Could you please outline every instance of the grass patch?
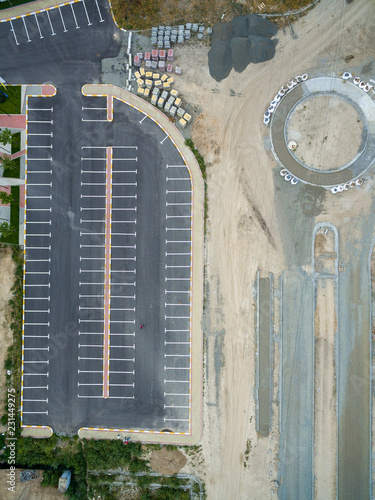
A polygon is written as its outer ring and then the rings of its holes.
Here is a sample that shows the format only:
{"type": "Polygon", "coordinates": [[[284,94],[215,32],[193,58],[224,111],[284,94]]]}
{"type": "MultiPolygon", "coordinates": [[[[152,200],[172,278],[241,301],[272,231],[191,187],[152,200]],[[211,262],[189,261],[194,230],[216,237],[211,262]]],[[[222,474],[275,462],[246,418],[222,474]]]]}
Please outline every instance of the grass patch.
{"type": "Polygon", "coordinates": [[[19,206],[20,186],[11,186],[11,192],[13,199],[10,205],[10,225],[14,230],[10,236],[0,238],[0,243],[5,243],[15,245],[19,245],[19,212],[20,208],[19,206]]]}
{"type": "Polygon", "coordinates": [[[13,154],[19,152],[21,148],[21,134],[22,133],[18,132],[12,135],[12,146],[11,153],[13,154]]]}
{"type": "Polygon", "coordinates": [[[185,144],[190,148],[194,155],[199,165],[202,175],[204,182],[204,234],[206,235],[207,222],[208,212],[208,207],[207,184],[207,168],[203,158],[196,147],[191,139],[186,139],[185,144]]]}
{"type": "Polygon", "coordinates": [[[8,1],[1,2],[0,5],[0,10],[8,9],[9,8],[28,3],[35,0],[6,0],[8,1]]]}
{"type": "Polygon", "coordinates": [[[177,25],[189,22],[196,22],[211,26],[220,21],[224,12],[225,15],[223,22],[227,22],[239,15],[244,15],[252,13],[263,14],[279,14],[299,9],[311,4],[313,0],[243,0],[239,1],[233,0],[190,0],[186,2],[179,0],[112,0],[113,14],[120,28],[135,30],[146,30],[159,25],[177,25]]]}
{"type": "MultiPolygon", "coordinates": [[[[0,90],[9,96],[4,102],[0,103],[0,114],[21,114],[21,86],[5,86],[6,90],[1,84],[0,86],[0,90]]],[[[4,4],[1,2],[0,6],[4,4]]]]}

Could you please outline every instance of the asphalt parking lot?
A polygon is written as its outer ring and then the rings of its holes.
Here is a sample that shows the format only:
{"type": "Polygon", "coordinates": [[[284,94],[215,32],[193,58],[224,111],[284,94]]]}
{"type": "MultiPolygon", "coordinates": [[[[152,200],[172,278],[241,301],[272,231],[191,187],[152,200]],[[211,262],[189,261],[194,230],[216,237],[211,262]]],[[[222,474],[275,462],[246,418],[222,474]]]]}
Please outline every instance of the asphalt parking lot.
{"type": "Polygon", "coordinates": [[[112,122],[107,120],[107,98],[77,96],[67,107],[65,96],[61,93],[51,98],[29,98],[27,175],[24,355],[25,359],[23,425],[49,425],[57,432],[76,432],[81,427],[161,430],[188,433],[191,425],[191,275],[192,248],[191,244],[192,188],[190,173],[179,152],[167,134],[148,116],[123,102],[114,99],[112,122]],[[69,125],[64,135],[60,125],[68,115],[69,125]],[[26,389],[30,378],[35,389],[26,389]],[[107,296],[109,300],[108,314],[105,305],[107,296]],[[108,339],[104,336],[108,325],[108,339]]]}

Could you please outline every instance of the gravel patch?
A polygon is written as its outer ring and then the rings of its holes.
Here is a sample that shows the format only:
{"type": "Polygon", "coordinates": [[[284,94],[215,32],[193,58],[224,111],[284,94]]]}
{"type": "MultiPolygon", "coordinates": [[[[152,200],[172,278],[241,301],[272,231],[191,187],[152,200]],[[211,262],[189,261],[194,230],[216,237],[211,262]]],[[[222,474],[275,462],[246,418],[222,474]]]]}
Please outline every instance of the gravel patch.
{"type": "Polygon", "coordinates": [[[238,72],[244,71],[250,62],[254,63],[258,63],[266,61],[272,58],[275,53],[276,39],[271,39],[277,32],[278,26],[256,14],[252,14],[247,16],[239,16],[235,18],[229,23],[218,23],[214,25],[211,40],[211,48],[208,54],[210,75],[218,82],[226,78],[233,67],[238,72]]]}

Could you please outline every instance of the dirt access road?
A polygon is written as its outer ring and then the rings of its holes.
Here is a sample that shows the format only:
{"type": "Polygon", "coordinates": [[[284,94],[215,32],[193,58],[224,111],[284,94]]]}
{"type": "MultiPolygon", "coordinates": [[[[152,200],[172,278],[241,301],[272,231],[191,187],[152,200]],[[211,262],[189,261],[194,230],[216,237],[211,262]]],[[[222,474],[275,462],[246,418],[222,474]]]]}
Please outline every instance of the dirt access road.
{"type": "MultiPolygon", "coordinates": [[[[268,149],[268,131],[262,123],[263,112],[281,85],[297,74],[338,74],[346,69],[370,79],[373,66],[371,55],[375,37],[375,5],[365,0],[356,0],[349,5],[343,0],[324,0],[306,16],[294,24],[296,39],[281,30],[275,56],[271,61],[257,65],[250,65],[241,75],[232,71],[227,79],[219,83],[209,77],[207,63],[207,46],[178,47],[176,56],[184,71],[183,77],[176,80],[176,86],[187,100],[202,113],[194,125],[193,138],[208,164],[209,217],[206,243],[207,283],[208,300],[203,325],[206,334],[205,355],[206,364],[203,449],[205,460],[202,470],[210,499],[271,499],[271,489],[277,490],[277,484],[272,481],[278,478],[278,444],[279,436],[277,407],[274,405],[273,428],[268,438],[259,438],[255,430],[254,373],[255,362],[253,285],[257,268],[263,273],[274,272],[276,276],[289,265],[296,251],[294,232],[313,228],[315,222],[329,219],[348,237],[355,229],[361,209],[368,213],[372,197],[370,188],[351,192],[349,196],[334,198],[317,191],[312,192],[300,185],[292,193],[289,185],[281,184],[273,157],[268,149]],[[246,449],[250,456],[244,466],[246,449]],[[287,212],[293,202],[294,211],[287,212]]],[[[311,260],[311,240],[300,246],[301,261],[311,260]]]]}

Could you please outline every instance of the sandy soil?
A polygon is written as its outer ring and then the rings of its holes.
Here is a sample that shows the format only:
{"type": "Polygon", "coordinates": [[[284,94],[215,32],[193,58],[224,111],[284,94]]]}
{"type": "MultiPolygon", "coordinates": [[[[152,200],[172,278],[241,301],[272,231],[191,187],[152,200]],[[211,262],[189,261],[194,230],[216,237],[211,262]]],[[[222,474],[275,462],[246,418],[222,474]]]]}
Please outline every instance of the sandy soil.
{"type": "Polygon", "coordinates": [[[336,485],[337,465],[337,457],[336,453],[337,445],[336,391],[334,352],[334,344],[337,322],[335,310],[332,306],[335,302],[335,285],[333,280],[317,280],[317,291],[315,317],[315,331],[316,341],[315,345],[314,414],[314,456],[315,498],[320,500],[335,499],[337,495],[336,485]]]}
{"type": "Polygon", "coordinates": [[[7,356],[7,350],[12,342],[12,333],[9,327],[10,318],[9,301],[12,297],[11,289],[14,282],[14,275],[15,265],[12,259],[12,252],[10,248],[0,249],[0,342],[2,347],[0,350],[0,415],[3,411],[5,391],[6,372],[4,368],[4,363],[7,356]]]}
{"type": "Polygon", "coordinates": [[[288,141],[292,140],[296,141],[298,146],[294,153],[299,160],[309,166],[318,170],[334,170],[350,162],[357,154],[361,144],[363,125],[356,109],[348,103],[339,98],[330,96],[316,96],[298,105],[292,114],[288,126],[288,141]],[[346,144],[345,148],[340,147],[341,144],[346,144]]]}
{"type": "Polygon", "coordinates": [[[254,307],[252,289],[257,269],[278,273],[285,265],[278,231],[273,194],[273,169],[276,163],[267,148],[267,130],[262,123],[262,116],[270,101],[282,84],[297,74],[339,73],[348,69],[354,72],[366,62],[375,38],[373,8],[370,2],[362,0],[347,5],[343,0],[325,0],[293,26],[298,39],[292,39],[288,31],[280,31],[276,55],[273,60],[257,65],[250,65],[241,75],[232,71],[227,80],[217,83],[208,75],[207,58],[208,47],[201,45],[176,48],[176,59],[183,69],[183,76],[176,79],[176,87],[201,116],[194,123],[192,137],[208,164],[208,180],[209,216],[206,241],[207,302],[203,326],[206,338],[205,348],[204,427],[202,442],[205,462],[195,471],[206,480],[208,499],[270,499],[277,467],[278,421],[273,417],[273,428],[268,439],[260,439],[255,430],[254,375],[254,307]],[[245,469],[244,458],[248,442],[252,446],[245,469]],[[348,64],[343,61],[349,55],[355,55],[348,64]]]}

